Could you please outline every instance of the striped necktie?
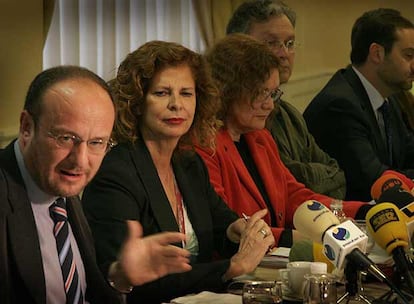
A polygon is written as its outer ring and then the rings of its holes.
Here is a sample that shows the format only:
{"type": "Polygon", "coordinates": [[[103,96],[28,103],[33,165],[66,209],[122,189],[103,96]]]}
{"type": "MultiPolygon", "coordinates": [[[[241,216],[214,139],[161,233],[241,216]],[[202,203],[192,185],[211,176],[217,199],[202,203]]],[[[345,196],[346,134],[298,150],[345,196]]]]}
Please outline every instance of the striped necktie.
{"type": "Polygon", "coordinates": [[[390,105],[388,100],[386,99],[383,104],[379,109],[382,114],[383,119],[384,123],[384,127],[386,138],[386,140],[388,151],[389,166],[392,166],[393,161],[392,150],[392,136],[393,138],[391,123],[391,110],[390,105]]]}
{"type": "Polygon", "coordinates": [[[69,226],[67,219],[66,203],[63,198],[58,198],[49,208],[50,215],[54,222],[54,235],[56,239],[56,244],[64,282],[64,287],[66,295],[66,304],[83,303],[83,296],[80,284],[80,282],[70,243],[69,226]]]}

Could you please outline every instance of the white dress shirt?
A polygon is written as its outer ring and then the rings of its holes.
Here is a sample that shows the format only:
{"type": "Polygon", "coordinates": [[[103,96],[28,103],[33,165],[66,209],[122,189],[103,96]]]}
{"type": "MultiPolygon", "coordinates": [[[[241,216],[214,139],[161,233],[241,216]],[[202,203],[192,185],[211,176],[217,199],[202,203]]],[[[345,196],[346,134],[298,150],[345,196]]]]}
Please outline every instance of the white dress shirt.
{"type": "Polygon", "coordinates": [[[352,67],[353,69],[361,81],[366,91],[375,114],[376,114],[377,121],[379,126],[382,137],[385,143],[387,143],[384,122],[382,114],[380,110],[379,109],[383,104],[385,100],[385,99],[373,85],[353,66],[352,67]]]}
{"type": "MultiPolygon", "coordinates": [[[[30,175],[25,166],[22,154],[17,140],[14,145],[15,156],[26,187],[28,196],[30,201],[36,225],[39,242],[42,258],[43,268],[45,276],[46,294],[46,298],[47,304],[66,303],[66,296],[64,288],[63,277],[57,251],[56,242],[53,231],[54,223],[49,212],[49,208],[57,198],[42,191],[36,184],[30,175]]],[[[69,233],[71,240],[71,245],[83,293],[85,296],[86,282],[84,266],[80,255],[78,247],[69,223],[69,233]]]]}

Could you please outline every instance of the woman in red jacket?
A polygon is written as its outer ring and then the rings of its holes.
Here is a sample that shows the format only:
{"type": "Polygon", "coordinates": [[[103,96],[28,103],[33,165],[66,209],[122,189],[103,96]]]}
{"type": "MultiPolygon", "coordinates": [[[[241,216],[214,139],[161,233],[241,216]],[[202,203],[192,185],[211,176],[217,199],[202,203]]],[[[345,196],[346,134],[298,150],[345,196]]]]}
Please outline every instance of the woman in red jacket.
{"type": "MultiPolygon", "coordinates": [[[[226,37],[222,40],[212,49],[207,58],[211,65],[213,75],[221,91],[222,108],[217,117],[223,122],[223,126],[217,135],[215,151],[209,149],[198,147],[197,151],[202,157],[207,165],[212,183],[216,191],[230,207],[238,213],[252,214],[260,209],[267,208],[270,210],[264,219],[271,226],[277,245],[291,247],[292,241],[300,237],[297,231],[292,230],[293,226],[292,219],[296,208],[306,200],[316,200],[328,206],[333,199],[313,192],[297,181],[284,165],[279,156],[276,144],[269,132],[265,129],[265,121],[282,95],[279,85],[279,62],[268,47],[246,35],[240,34],[234,34],[226,37]]],[[[359,202],[344,202],[344,209],[347,215],[353,217],[365,216],[366,208],[360,208],[365,203],[359,202]]]]}

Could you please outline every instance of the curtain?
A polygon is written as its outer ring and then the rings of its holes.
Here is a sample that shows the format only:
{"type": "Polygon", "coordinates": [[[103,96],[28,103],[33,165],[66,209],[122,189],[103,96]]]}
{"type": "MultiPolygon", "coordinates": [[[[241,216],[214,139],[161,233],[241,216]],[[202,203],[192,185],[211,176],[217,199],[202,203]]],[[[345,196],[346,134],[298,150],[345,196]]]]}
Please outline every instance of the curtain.
{"type": "Polygon", "coordinates": [[[47,35],[51,22],[53,14],[54,9],[54,5],[55,1],[53,0],[43,0],[43,41],[45,44],[47,36],[47,35]]]}
{"type": "Polygon", "coordinates": [[[177,42],[197,52],[203,52],[205,47],[199,32],[193,5],[191,0],[55,0],[53,16],[49,29],[43,53],[43,69],[62,64],[71,64],[84,66],[95,72],[106,80],[112,79],[115,75],[116,69],[127,54],[134,50],[144,43],[151,40],[161,40],[177,42]]]}
{"type": "Polygon", "coordinates": [[[244,1],[242,0],[192,0],[197,20],[200,30],[200,34],[207,49],[212,47],[217,41],[224,37],[227,24],[234,10],[244,1]]]}

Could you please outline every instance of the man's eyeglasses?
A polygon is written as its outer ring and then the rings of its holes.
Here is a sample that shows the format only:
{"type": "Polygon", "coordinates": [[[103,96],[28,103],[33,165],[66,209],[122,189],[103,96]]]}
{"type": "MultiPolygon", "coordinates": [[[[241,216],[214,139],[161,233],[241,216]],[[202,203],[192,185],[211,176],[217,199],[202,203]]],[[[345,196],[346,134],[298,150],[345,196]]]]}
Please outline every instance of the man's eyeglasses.
{"type": "Polygon", "coordinates": [[[267,101],[270,97],[272,99],[273,103],[277,104],[280,100],[282,95],[283,95],[283,91],[278,88],[270,91],[267,89],[262,90],[259,94],[258,99],[259,101],[263,103],[267,101]]]}
{"type": "Polygon", "coordinates": [[[74,146],[77,146],[83,142],[86,142],[87,144],[88,151],[93,154],[102,154],[107,152],[117,144],[114,140],[110,139],[108,140],[99,138],[95,139],[91,139],[86,141],[82,139],[77,136],[70,134],[53,134],[52,132],[48,132],[47,135],[55,140],[57,146],[65,149],[72,150],[74,146]]]}
{"type": "Polygon", "coordinates": [[[298,45],[298,43],[294,40],[292,39],[284,42],[276,40],[266,40],[264,41],[272,50],[277,52],[281,50],[282,46],[283,47],[290,53],[293,53],[296,49],[298,45]]]}

